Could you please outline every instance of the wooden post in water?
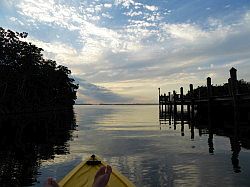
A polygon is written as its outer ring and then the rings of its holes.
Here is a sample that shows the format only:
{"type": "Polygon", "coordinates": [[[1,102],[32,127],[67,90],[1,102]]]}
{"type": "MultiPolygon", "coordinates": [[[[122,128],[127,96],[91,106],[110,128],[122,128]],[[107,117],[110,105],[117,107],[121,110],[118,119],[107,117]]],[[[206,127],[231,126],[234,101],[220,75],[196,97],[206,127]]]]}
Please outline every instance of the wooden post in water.
{"type": "Polygon", "coordinates": [[[174,130],[176,130],[176,126],[177,122],[176,119],[177,121],[176,117],[173,117],[174,130]]]}
{"type": "Polygon", "coordinates": [[[184,103],[183,96],[183,87],[180,88],[180,92],[181,106],[181,121],[185,120],[184,119],[184,110],[183,101],[184,103]]]}
{"type": "Polygon", "coordinates": [[[174,106],[173,117],[176,118],[177,111],[176,98],[177,100],[176,95],[176,91],[173,91],[173,104],[174,106]]]}
{"type": "Polygon", "coordinates": [[[212,88],[211,79],[209,76],[207,79],[207,91],[208,99],[211,98],[212,94],[212,88]]]}
{"type": "Polygon", "coordinates": [[[195,139],[194,138],[194,123],[192,122],[190,122],[191,128],[191,140],[195,139]]]}
{"type": "Polygon", "coordinates": [[[161,93],[161,112],[163,115],[163,111],[164,99],[163,95],[161,93]]]}
{"type": "Polygon", "coordinates": [[[208,142],[209,148],[209,153],[212,154],[214,153],[213,140],[213,136],[212,119],[211,111],[212,101],[212,82],[210,77],[208,77],[207,80],[207,91],[208,107],[208,118],[209,134],[208,142]]]}
{"type": "Polygon", "coordinates": [[[165,93],[164,94],[164,111],[165,109],[164,114],[164,119],[166,119],[166,115],[167,109],[166,110],[167,106],[167,97],[165,93]]]}
{"type": "Polygon", "coordinates": [[[193,121],[194,117],[194,97],[193,84],[190,84],[190,88],[191,102],[191,118],[193,121]]]}
{"type": "Polygon", "coordinates": [[[180,88],[180,93],[181,107],[181,136],[184,136],[184,116],[183,118],[184,113],[184,109],[183,106],[184,108],[183,103],[183,87],[180,88]]]}
{"type": "Polygon", "coordinates": [[[198,100],[202,99],[201,98],[201,90],[199,86],[198,87],[198,100]]]}
{"type": "Polygon", "coordinates": [[[190,84],[190,94],[191,104],[189,105],[188,106],[189,121],[190,120],[189,122],[191,126],[191,139],[194,139],[194,120],[193,122],[194,118],[194,95],[193,88],[193,84],[190,84]],[[190,110],[190,105],[191,107],[191,111],[190,110]],[[190,111],[191,113],[190,115],[190,111]]]}
{"type": "Polygon", "coordinates": [[[187,108],[188,120],[190,120],[190,108],[191,104],[187,104],[187,108]]]}
{"type": "Polygon", "coordinates": [[[171,95],[170,91],[169,93],[168,91],[169,103],[169,108],[168,113],[169,111],[169,118],[171,118],[172,108],[171,95]]]}
{"type": "Polygon", "coordinates": [[[210,127],[209,132],[208,142],[209,148],[209,153],[213,155],[214,154],[214,150],[213,137],[213,131],[210,127]]]}
{"type": "Polygon", "coordinates": [[[230,77],[228,80],[228,88],[229,96],[232,96],[232,89],[231,88],[232,82],[230,77]]]}
{"type": "Polygon", "coordinates": [[[182,119],[181,124],[181,136],[184,136],[184,121],[182,119]]]}
{"type": "Polygon", "coordinates": [[[238,113],[239,113],[238,96],[237,98],[238,90],[237,74],[237,70],[235,68],[231,68],[230,71],[230,83],[231,81],[230,88],[233,102],[234,114],[234,118],[235,130],[237,131],[236,134],[239,134],[237,133],[238,131],[238,122],[239,118],[238,113]]]}
{"type": "Polygon", "coordinates": [[[237,75],[237,70],[235,68],[231,68],[230,71],[231,85],[233,86],[231,87],[232,93],[233,95],[237,95],[238,94],[238,90],[237,75]]]}
{"type": "Polygon", "coordinates": [[[212,124],[211,121],[211,105],[212,99],[211,101],[212,93],[212,88],[211,79],[209,76],[207,79],[207,92],[208,106],[208,124],[210,128],[212,124]]]}
{"type": "Polygon", "coordinates": [[[159,116],[161,116],[161,99],[160,92],[160,88],[158,88],[159,96],[159,116]]]}
{"type": "MultiPolygon", "coordinates": [[[[190,120],[190,109],[191,103],[188,102],[187,104],[187,108],[188,120],[190,120]]],[[[190,102],[191,100],[191,92],[189,91],[190,93],[190,97],[189,95],[190,98],[190,102]]]]}

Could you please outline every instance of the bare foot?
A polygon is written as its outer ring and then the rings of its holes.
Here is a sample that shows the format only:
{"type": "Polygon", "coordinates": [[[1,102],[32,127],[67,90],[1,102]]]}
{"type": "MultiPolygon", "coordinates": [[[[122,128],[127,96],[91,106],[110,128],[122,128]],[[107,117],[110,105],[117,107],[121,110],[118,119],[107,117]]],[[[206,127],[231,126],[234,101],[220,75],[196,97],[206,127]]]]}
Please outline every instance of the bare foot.
{"type": "Polygon", "coordinates": [[[44,187],[59,187],[59,186],[55,180],[53,178],[49,177],[45,183],[44,187]]]}
{"type": "Polygon", "coordinates": [[[92,187],[105,187],[108,183],[110,176],[112,172],[112,170],[111,166],[107,165],[107,167],[103,166],[98,170],[95,176],[94,181],[92,187]]]}

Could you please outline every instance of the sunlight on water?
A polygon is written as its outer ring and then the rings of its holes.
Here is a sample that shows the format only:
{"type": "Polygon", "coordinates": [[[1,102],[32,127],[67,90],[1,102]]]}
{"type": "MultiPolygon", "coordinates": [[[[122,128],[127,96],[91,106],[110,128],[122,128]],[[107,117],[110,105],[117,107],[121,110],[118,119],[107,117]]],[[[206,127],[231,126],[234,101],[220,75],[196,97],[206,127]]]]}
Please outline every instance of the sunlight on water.
{"type": "Polygon", "coordinates": [[[64,155],[56,154],[54,159],[44,161],[39,171],[41,174],[37,180],[42,182],[34,184],[37,186],[41,186],[46,177],[51,176],[60,179],[82,160],[94,153],[102,157],[102,158],[120,171],[138,186],[216,186],[220,185],[225,186],[246,186],[250,185],[247,175],[250,171],[250,151],[246,149],[242,148],[239,156],[240,164],[242,171],[239,173],[235,173],[232,163],[232,152],[229,138],[221,136],[214,135],[212,140],[214,153],[210,154],[209,139],[209,134],[201,134],[200,130],[194,128],[194,139],[192,139],[191,129],[186,122],[182,128],[179,121],[176,125],[160,124],[159,119],[158,106],[75,106],[77,129],[72,135],[72,140],[68,142],[69,146],[69,154],[64,155]]]}

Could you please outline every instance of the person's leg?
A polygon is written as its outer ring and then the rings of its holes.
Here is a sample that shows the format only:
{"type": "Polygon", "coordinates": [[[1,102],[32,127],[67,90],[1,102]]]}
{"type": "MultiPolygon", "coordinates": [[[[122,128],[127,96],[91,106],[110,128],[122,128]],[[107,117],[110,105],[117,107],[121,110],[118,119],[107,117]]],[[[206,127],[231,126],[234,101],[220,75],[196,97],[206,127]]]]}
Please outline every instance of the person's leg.
{"type": "Polygon", "coordinates": [[[49,177],[45,183],[44,187],[59,187],[59,186],[55,180],[53,178],[49,177]]]}
{"type": "Polygon", "coordinates": [[[107,167],[104,166],[100,168],[97,172],[95,176],[94,181],[92,186],[95,187],[105,187],[108,183],[110,176],[112,172],[112,170],[111,166],[107,165],[107,167]]]}
{"type": "MultiPolygon", "coordinates": [[[[112,170],[111,166],[107,165],[107,167],[104,166],[100,168],[97,172],[95,176],[94,181],[92,186],[95,187],[105,187],[107,185],[110,178],[111,172],[112,174],[112,170]]],[[[44,187],[59,187],[58,183],[52,178],[50,176],[50,179],[49,177],[45,183],[44,187]]]]}

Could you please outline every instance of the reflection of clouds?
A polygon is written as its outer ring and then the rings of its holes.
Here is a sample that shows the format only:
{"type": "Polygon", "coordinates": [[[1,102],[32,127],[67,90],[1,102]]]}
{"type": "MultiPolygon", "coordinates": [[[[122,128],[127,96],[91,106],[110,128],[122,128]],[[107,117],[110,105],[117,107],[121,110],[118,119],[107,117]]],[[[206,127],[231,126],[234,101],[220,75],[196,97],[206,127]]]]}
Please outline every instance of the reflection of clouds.
{"type": "Polygon", "coordinates": [[[96,105],[90,106],[79,106],[75,105],[74,107],[74,111],[76,114],[76,121],[78,125],[79,133],[86,133],[86,131],[91,130],[96,130],[100,123],[104,121],[103,119],[107,116],[118,112],[118,110],[108,106],[94,106],[96,105]],[[82,110],[83,108],[84,112],[82,110]]]}
{"type": "Polygon", "coordinates": [[[171,175],[169,170],[168,172],[168,166],[167,162],[164,161],[166,160],[160,160],[163,158],[156,159],[140,156],[120,156],[118,157],[112,157],[107,159],[107,162],[120,171],[132,181],[137,186],[170,186],[171,182],[170,177],[171,175]]]}
{"type": "Polygon", "coordinates": [[[199,168],[197,165],[188,163],[185,163],[185,165],[174,165],[173,168],[174,178],[177,177],[174,180],[174,186],[190,186],[191,183],[193,187],[194,186],[200,186],[199,175],[199,168]]]}
{"type": "Polygon", "coordinates": [[[138,179],[141,173],[137,173],[138,170],[137,169],[140,158],[138,157],[134,157],[120,156],[118,157],[112,157],[107,159],[107,162],[111,164],[112,166],[113,167],[117,169],[118,171],[122,171],[122,173],[126,176],[132,181],[139,186],[141,186],[137,184],[139,180],[138,179]]]}
{"type": "MultiPolygon", "coordinates": [[[[78,136],[75,140],[70,142],[70,150],[69,161],[65,163],[60,162],[56,164],[57,177],[63,176],[78,163],[80,162],[81,157],[85,158],[92,154],[98,155],[126,176],[138,186],[217,186],[221,184],[224,186],[236,186],[241,183],[244,186],[249,186],[249,182],[245,180],[247,176],[250,167],[249,156],[249,151],[245,150],[241,150],[241,165],[245,172],[235,175],[232,173],[231,156],[232,156],[230,142],[227,137],[216,136],[216,152],[213,156],[209,155],[207,141],[208,136],[205,135],[199,136],[199,130],[194,131],[196,137],[194,141],[190,141],[190,130],[185,123],[185,136],[180,138],[181,124],[177,124],[176,130],[166,128],[165,130],[157,130],[159,126],[158,115],[158,106],[74,106],[78,128],[75,132],[78,136]],[[145,130],[141,128],[144,124],[145,130]],[[123,130],[119,129],[122,126],[123,130]],[[151,127],[151,130],[146,129],[151,127]]],[[[55,170],[51,164],[43,170],[45,176],[55,170]]],[[[69,160],[63,157],[62,159],[69,160]]]]}
{"type": "MultiPolygon", "coordinates": [[[[91,147],[91,153],[95,153],[106,159],[106,161],[130,178],[137,186],[153,186],[156,184],[163,186],[167,184],[171,184],[173,179],[169,160],[172,160],[170,154],[167,159],[164,153],[162,154],[166,149],[170,152],[176,150],[174,140],[166,139],[166,133],[158,134],[158,125],[154,125],[157,120],[157,107],[153,106],[147,107],[147,108],[135,106],[133,110],[127,107],[121,106],[114,107],[106,106],[97,107],[95,106],[85,106],[80,110],[75,110],[77,114],[77,120],[80,132],[78,142],[73,149],[79,149],[78,145],[84,144],[84,147],[91,147]],[[140,109],[140,115],[136,112],[132,111],[140,109]],[[122,125],[123,131],[119,130],[122,125]],[[152,130],[147,130],[148,127],[152,130]],[[165,141],[169,142],[167,145],[165,141]],[[143,130],[142,125],[145,129],[143,130]]],[[[84,152],[89,150],[83,149],[84,152]]],[[[182,147],[178,150],[182,151],[182,147]]]]}

